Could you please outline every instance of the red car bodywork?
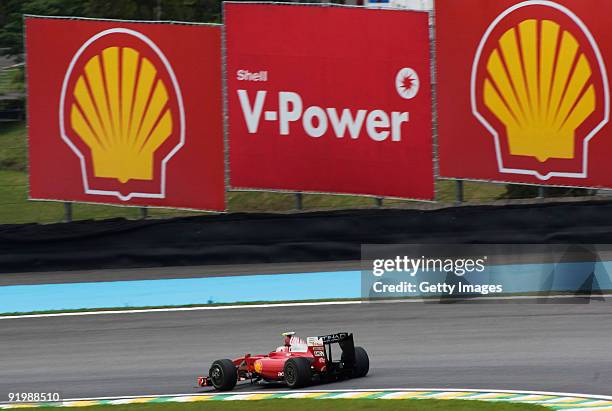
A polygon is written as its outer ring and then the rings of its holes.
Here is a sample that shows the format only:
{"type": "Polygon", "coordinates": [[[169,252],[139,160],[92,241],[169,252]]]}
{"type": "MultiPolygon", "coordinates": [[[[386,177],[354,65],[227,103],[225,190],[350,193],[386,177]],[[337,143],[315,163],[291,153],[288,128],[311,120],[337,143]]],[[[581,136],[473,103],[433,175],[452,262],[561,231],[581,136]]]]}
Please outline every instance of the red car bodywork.
{"type": "MultiPolygon", "coordinates": [[[[282,381],[284,378],[284,367],[287,360],[291,358],[302,357],[309,359],[315,372],[322,373],[326,372],[326,365],[325,347],[322,341],[316,337],[310,337],[305,341],[298,337],[287,335],[285,338],[285,345],[268,354],[256,355],[246,354],[242,357],[232,360],[238,371],[238,380],[243,381],[251,379],[256,375],[268,381],[282,381]]],[[[209,377],[198,377],[198,385],[203,387],[212,385],[210,381],[209,377]]]]}

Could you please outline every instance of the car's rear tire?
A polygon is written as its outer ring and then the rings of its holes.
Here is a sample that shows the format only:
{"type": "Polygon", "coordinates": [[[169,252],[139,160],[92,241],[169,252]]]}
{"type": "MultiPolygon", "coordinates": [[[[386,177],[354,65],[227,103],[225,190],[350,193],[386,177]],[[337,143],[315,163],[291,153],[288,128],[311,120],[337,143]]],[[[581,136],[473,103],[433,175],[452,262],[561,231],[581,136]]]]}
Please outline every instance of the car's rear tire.
{"type": "Polygon", "coordinates": [[[310,361],[305,358],[299,357],[297,358],[291,358],[285,362],[284,369],[284,376],[286,384],[291,388],[299,388],[308,385],[312,380],[312,374],[310,361]]]}
{"type": "Polygon", "coordinates": [[[366,376],[369,370],[369,358],[367,353],[365,349],[361,347],[355,347],[355,360],[352,375],[353,378],[360,378],[366,376]]]}
{"type": "Polygon", "coordinates": [[[225,391],[232,390],[236,386],[237,380],[237,368],[231,360],[227,359],[213,361],[209,371],[209,376],[214,387],[220,391],[225,391]]]}

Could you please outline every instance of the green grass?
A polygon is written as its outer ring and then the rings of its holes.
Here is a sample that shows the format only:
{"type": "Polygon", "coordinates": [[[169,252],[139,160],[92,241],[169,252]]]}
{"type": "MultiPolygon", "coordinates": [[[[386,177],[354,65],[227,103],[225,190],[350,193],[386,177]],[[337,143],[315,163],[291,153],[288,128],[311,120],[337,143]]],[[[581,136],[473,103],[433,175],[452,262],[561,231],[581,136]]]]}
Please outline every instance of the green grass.
{"type": "MultiPolygon", "coordinates": [[[[534,411],[542,411],[548,409],[541,406],[524,404],[496,403],[476,401],[442,400],[347,400],[338,399],[334,400],[275,399],[271,400],[243,401],[205,401],[197,403],[173,403],[95,406],[83,408],[62,407],[63,410],[112,411],[238,411],[246,410],[253,411],[318,411],[322,410],[345,411],[372,411],[376,410],[387,411],[534,411]]],[[[48,410],[53,410],[58,408],[41,408],[48,410]]]]}
{"type": "MultiPolygon", "coordinates": [[[[24,124],[0,124],[0,224],[37,222],[47,223],[63,221],[64,207],[62,203],[37,201],[28,201],[27,154],[27,132],[24,124]]],[[[230,212],[283,212],[295,210],[295,195],[284,193],[256,192],[229,192],[228,197],[228,208],[230,212]]],[[[318,210],[375,207],[374,199],[365,197],[331,195],[305,194],[303,198],[304,210],[318,210]]],[[[84,204],[73,204],[73,220],[102,219],[121,217],[132,219],[141,217],[139,208],[84,204]]],[[[503,185],[465,182],[464,187],[464,196],[466,202],[483,201],[490,201],[499,197],[505,190],[503,185]]],[[[438,182],[438,199],[443,203],[453,203],[455,196],[455,182],[442,180],[438,182]]],[[[151,208],[148,215],[153,218],[198,215],[203,213],[181,210],[151,208]]],[[[410,201],[385,199],[385,206],[398,207],[405,207],[415,203],[410,201]]]]}
{"type": "Polygon", "coordinates": [[[27,147],[26,130],[24,125],[12,123],[4,124],[0,123],[0,171],[4,171],[8,170],[25,172],[27,169],[27,147]]]}
{"type": "Polygon", "coordinates": [[[23,68],[13,68],[11,69],[0,70],[0,95],[7,93],[16,92],[23,92],[25,89],[23,78],[23,68]]]}

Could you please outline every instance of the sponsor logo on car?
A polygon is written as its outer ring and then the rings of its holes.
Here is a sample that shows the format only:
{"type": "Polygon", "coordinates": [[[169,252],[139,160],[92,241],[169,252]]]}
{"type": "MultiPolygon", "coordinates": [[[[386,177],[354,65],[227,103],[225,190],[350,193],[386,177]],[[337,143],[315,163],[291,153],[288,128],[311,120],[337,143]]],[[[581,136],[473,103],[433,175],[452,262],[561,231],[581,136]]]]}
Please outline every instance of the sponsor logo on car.
{"type": "Polygon", "coordinates": [[[323,347],[323,341],[321,338],[317,337],[307,337],[307,345],[310,347],[323,347]]]}
{"type": "Polygon", "coordinates": [[[260,360],[256,360],[258,361],[255,361],[254,366],[255,372],[260,373],[261,373],[263,369],[263,365],[261,361],[260,360]]]}

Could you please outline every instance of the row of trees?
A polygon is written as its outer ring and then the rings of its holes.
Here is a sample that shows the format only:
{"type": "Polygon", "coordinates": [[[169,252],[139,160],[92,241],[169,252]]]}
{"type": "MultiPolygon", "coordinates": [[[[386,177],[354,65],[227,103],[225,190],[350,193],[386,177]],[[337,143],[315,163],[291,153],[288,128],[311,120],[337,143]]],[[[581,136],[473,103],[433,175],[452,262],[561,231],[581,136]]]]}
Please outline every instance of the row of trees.
{"type": "Polygon", "coordinates": [[[23,14],[58,16],[78,16],[83,17],[140,20],[167,20],[197,22],[221,22],[221,0],[0,0],[0,54],[14,57],[19,60],[23,58],[23,14]]]}

